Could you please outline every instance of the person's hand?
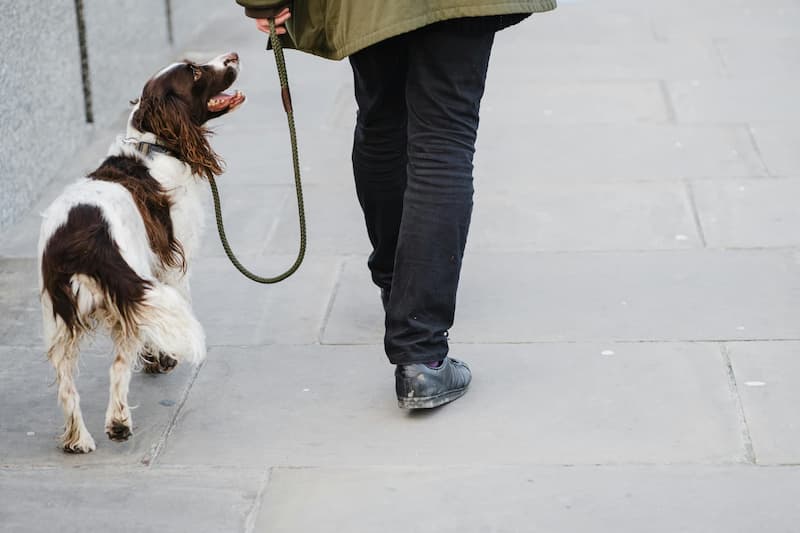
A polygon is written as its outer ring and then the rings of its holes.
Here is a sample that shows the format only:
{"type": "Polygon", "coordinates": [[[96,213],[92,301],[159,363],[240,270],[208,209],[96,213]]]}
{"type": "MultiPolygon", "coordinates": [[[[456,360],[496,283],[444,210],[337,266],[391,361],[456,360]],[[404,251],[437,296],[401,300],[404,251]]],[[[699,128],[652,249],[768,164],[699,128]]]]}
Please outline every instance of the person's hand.
{"type": "MultiPolygon", "coordinates": [[[[285,6],[275,17],[276,34],[281,35],[286,33],[285,23],[291,16],[289,8],[285,6]]],[[[269,23],[267,18],[261,18],[256,20],[256,25],[259,31],[269,34],[269,23]]]]}

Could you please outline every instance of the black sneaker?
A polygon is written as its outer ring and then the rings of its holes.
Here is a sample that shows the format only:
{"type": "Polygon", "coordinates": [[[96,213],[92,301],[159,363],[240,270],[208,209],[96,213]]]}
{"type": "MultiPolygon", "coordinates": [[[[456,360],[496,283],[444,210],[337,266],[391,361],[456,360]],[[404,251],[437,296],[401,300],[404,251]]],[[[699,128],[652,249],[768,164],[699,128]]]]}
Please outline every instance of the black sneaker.
{"type": "Polygon", "coordinates": [[[471,372],[467,364],[458,360],[446,357],[439,367],[434,368],[425,364],[398,365],[395,372],[398,403],[400,408],[415,409],[435,408],[453,401],[463,396],[466,392],[471,380],[471,372]]]}

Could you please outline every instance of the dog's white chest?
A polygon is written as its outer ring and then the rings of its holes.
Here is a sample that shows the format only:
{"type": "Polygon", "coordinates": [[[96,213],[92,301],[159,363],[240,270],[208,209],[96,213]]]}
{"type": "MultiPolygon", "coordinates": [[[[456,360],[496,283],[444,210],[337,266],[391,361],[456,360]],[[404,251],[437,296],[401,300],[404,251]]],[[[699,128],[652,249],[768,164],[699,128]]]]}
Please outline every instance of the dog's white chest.
{"type": "Polygon", "coordinates": [[[200,245],[205,223],[205,214],[200,190],[202,185],[199,181],[191,180],[191,181],[175,189],[171,195],[174,203],[171,212],[171,216],[176,239],[180,242],[188,259],[195,255],[200,245]]]}
{"type": "Polygon", "coordinates": [[[167,193],[172,203],[170,217],[172,221],[174,237],[181,245],[187,260],[191,260],[200,246],[205,224],[205,212],[202,197],[205,181],[192,175],[186,166],[171,157],[159,156],[148,163],[149,170],[152,176],[157,179],[167,193]]]}

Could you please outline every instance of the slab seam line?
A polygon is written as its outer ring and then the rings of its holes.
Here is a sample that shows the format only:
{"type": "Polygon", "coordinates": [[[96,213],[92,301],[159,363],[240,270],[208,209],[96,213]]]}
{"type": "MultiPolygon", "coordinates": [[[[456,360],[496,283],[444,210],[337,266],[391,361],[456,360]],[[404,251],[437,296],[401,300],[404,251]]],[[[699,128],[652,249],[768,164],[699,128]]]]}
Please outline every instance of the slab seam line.
{"type": "Polygon", "coordinates": [[[264,494],[271,478],[272,466],[265,469],[259,484],[258,490],[254,501],[245,518],[245,524],[244,533],[254,533],[258,515],[262,506],[264,494]]]}
{"type": "Polygon", "coordinates": [[[757,461],[750,430],[745,413],[734,370],[732,364],[728,347],[725,343],[720,343],[720,350],[725,366],[730,390],[734,399],[740,424],[744,448],[746,462],[753,465],[757,465],[757,461]]]}
{"type": "Polygon", "coordinates": [[[178,403],[177,408],[160,437],[140,461],[144,466],[151,467],[155,464],[157,460],[164,448],[175,426],[185,404],[188,399],[189,394],[201,370],[205,363],[205,361],[195,368],[189,381],[178,403]]]}

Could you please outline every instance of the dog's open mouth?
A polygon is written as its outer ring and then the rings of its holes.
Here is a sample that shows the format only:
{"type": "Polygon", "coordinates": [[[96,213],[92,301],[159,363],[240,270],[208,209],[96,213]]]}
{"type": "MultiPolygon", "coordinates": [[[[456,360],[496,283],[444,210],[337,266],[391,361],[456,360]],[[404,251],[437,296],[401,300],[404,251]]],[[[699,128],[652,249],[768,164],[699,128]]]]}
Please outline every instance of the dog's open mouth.
{"type": "Polygon", "coordinates": [[[233,94],[227,92],[223,92],[210,99],[207,105],[208,110],[212,112],[231,111],[240,105],[245,101],[245,95],[240,91],[236,90],[233,94]]]}

